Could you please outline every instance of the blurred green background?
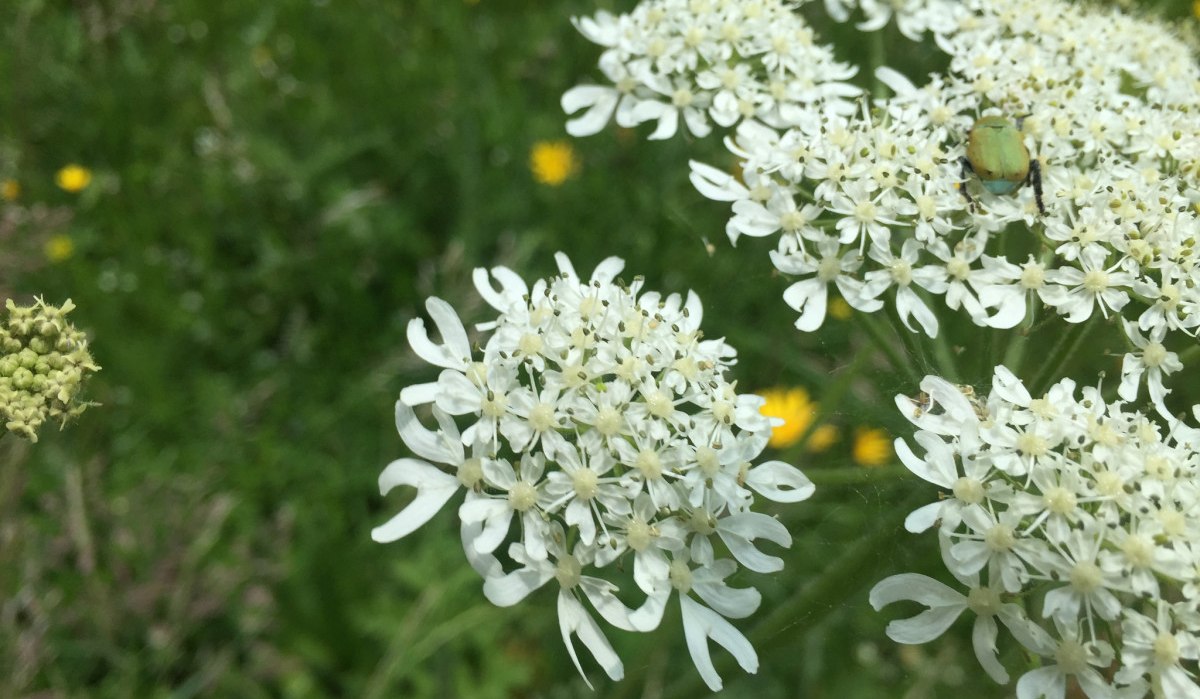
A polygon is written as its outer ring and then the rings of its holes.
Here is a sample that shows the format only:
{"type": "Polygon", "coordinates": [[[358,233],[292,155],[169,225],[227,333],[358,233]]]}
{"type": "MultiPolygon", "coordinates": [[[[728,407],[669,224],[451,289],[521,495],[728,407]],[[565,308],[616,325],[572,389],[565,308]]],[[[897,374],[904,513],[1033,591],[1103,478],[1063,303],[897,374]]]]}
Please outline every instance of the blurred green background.
{"type": "MultiPolygon", "coordinates": [[[[0,246],[0,295],[74,302],[102,370],[86,393],[99,404],[63,432],[48,426],[35,446],[6,436],[0,445],[0,697],[448,697],[695,696],[702,693],[675,617],[649,636],[611,632],[630,679],[613,685],[585,660],[598,691],[589,692],[569,664],[547,590],[514,609],[492,608],[464,559],[449,508],[413,537],[382,547],[368,533],[402,506],[404,496],[379,497],[375,482],[384,464],[405,454],[392,422],[392,405],[401,387],[435,375],[406,347],[405,325],[434,293],[455,305],[468,323],[486,318],[469,278],[475,266],[505,264],[529,279],[553,273],[553,252],[566,250],[584,275],[605,256],[618,255],[655,290],[698,292],[705,303],[704,331],[738,347],[740,390],[804,385],[844,435],[826,454],[785,454],[804,469],[834,473],[811,503],[781,511],[797,539],[782,575],[738,577],[764,591],[764,608],[738,626],[753,637],[763,665],[755,677],[722,666],[730,697],[935,696],[969,687],[1000,696],[978,671],[962,632],[923,649],[898,648],[881,633],[887,619],[868,610],[864,592],[882,576],[936,559],[935,542],[902,534],[897,523],[932,492],[908,486],[893,465],[853,475],[852,429],[866,425],[902,430],[889,396],[914,388],[883,370],[850,321],[831,321],[815,336],[797,334],[765,255],[772,241],[724,239],[727,206],[702,199],[686,181],[689,157],[733,168],[717,139],[646,143],[645,133],[615,130],[570,143],[576,170],[561,184],[540,183],[529,166],[535,143],[566,139],[558,97],[575,83],[597,80],[597,49],[576,33],[567,18],[634,3],[494,0],[280,0],[269,2],[189,0],[5,0],[0,7],[0,246]],[[73,162],[90,171],[91,181],[77,193],[58,187],[54,175],[73,162]]],[[[908,68],[919,76],[938,59],[927,44],[908,68]]],[[[848,28],[821,26],[828,37],[848,36],[848,28]]],[[[888,46],[905,43],[889,28],[888,46]]]]}

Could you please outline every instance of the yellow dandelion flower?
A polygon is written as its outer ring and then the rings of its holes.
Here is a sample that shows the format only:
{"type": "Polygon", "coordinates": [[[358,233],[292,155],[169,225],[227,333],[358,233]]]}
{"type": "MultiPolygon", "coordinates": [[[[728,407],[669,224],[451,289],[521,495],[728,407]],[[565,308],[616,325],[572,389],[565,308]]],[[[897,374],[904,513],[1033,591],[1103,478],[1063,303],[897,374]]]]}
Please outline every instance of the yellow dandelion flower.
{"type": "MultiPolygon", "coordinates": [[[[792,388],[773,388],[758,392],[767,401],[759,410],[764,416],[781,418],[785,423],[773,429],[769,442],[770,446],[777,448],[785,448],[796,444],[816,418],[818,404],[812,401],[807,391],[801,387],[792,388]]],[[[836,429],[829,425],[822,425],[813,432],[806,446],[809,451],[821,451],[833,443],[837,437],[836,429]]]]}
{"type": "Polygon", "coordinates": [[[56,263],[69,259],[73,254],[74,250],[74,243],[71,237],[65,234],[55,234],[48,239],[44,246],[44,253],[49,262],[56,263]]]}
{"type": "Polygon", "coordinates": [[[830,302],[827,310],[829,315],[838,320],[845,320],[850,318],[853,311],[851,307],[843,298],[837,297],[830,302]]]}
{"type": "Polygon", "coordinates": [[[824,424],[817,427],[810,436],[805,447],[807,451],[815,453],[825,451],[837,441],[839,436],[837,428],[833,425],[828,424],[824,424]]]}
{"type": "Polygon", "coordinates": [[[540,141],[534,144],[530,156],[530,168],[535,178],[539,183],[551,186],[558,186],[575,173],[578,167],[575,151],[569,142],[561,141],[540,141]]]}
{"type": "Polygon", "coordinates": [[[88,187],[92,179],[92,174],[90,170],[77,164],[69,164],[60,169],[56,175],[56,184],[62,189],[70,193],[77,193],[88,187]]]}
{"type": "Polygon", "coordinates": [[[878,428],[866,428],[860,427],[856,429],[852,450],[853,459],[861,466],[870,467],[880,466],[890,461],[893,455],[892,442],[887,432],[878,428]]]}
{"type": "Polygon", "coordinates": [[[20,196],[21,190],[21,185],[16,179],[5,179],[0,185],[0,196],[6,201],[14,201],[20,196]]]}

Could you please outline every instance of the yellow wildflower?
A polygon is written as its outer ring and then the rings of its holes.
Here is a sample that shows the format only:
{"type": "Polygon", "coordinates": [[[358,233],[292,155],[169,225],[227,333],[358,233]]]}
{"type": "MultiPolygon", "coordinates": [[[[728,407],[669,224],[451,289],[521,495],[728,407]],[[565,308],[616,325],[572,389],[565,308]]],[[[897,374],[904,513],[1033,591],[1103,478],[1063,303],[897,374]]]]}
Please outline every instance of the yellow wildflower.
{"type": "MultiPolygon", "coordinates": [[[[758,393],[767,400],[760,410],[763,415],[784,419],[784,424],[773,429],[769,442],[770,446],[777,448],[785,448],[796,444],[816,418],[818,404],[812,401],[807,391],[801,387],[793,388],[775,388],[764,390],[758,393]]],[[[807,450],[816,452],[828,448],[837,438],[836,429],[831,425],[821,425],[814,430],[806,445],[807,450]]]]}
{"type": "Polygon", "coordinates": [[[829,303],[828,310],[829,315],[838,320],[844,320],[849,319],[853,311],[849,304],[842,297],[836,297],[829,303]]]}
{"type": "Polygon", "coordinates": [[[55,234],[48,239],[44,246],[44,253],[49,262],[56,263],[69,259],[72,255],[74,250],[74,244],[72,239],[69,235],[63,234],[55,234]]]}
{"type": "Polygon", "coordinates": [[[838,430],[834,425],[828,424],[822,424],[816,428],[810,436],[805,447],[807,451],[816,453],[824,451],[834,444],[838,438],[838,430]]]}
{"type": "Polygon", "coordinates": [[[860,427],[856,429],[852,450],[853,459],[861,466],[871,467],[883,465],[893,459],[892,442],[888,433],[881,429],[860,427]]]}
{"type": "Polygon", "coordinates": [[[1194,0],[1192,7],[1193,14],[1196,18],[1200,19],[1200,0],[1194,0]]]}
{"type": "Polygon", "coordinates": [[[540,141],[535,143],[531,151],[529,165],[534,177],[539,183],[551,186],[556,186],[560,185],[577,171],[578,165],[573,147],[567,141],[540,141]]]}
{"type": "Polygon", "coordinates": [[[14,201],[20,196],[21,190],[21,185],[16,179],[5,179],[0,185],[0,197],[7,201],[14,201]]]}
{"type": "Polygon", "coordinates": [[[59,170],[56,175],[56,184],[65,191],[72,193],[77,193],[88,187],[92,179],[92,174],[90,170],[77,164],[68,164],[59,170]]]}

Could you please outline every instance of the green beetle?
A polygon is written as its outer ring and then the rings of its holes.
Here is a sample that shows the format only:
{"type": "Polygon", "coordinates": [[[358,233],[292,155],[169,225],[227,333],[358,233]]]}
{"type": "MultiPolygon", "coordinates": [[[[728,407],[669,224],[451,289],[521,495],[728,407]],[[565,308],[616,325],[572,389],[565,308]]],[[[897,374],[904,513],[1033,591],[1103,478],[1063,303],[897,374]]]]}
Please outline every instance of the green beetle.
{"type": "MultiPolygon", "coordinates": [[[[1040,162],[1036,159],[1031,159],[1023,141],[1019,128],[1006,118],[998,116],[987,116],[977,120],[969,131],[967,142],[967,155],[961,159],[964,180],[969,177],[968,172],[976,175],[985,189],[993,194],[1002,195],[1011,194],[1027,182],[1033,186],[1036,201],[1040,214],[1046,214],[1043,199],[1040,162]]],[[[974,203],[965,181],[960,189],[970,205],[974,203]]]]}

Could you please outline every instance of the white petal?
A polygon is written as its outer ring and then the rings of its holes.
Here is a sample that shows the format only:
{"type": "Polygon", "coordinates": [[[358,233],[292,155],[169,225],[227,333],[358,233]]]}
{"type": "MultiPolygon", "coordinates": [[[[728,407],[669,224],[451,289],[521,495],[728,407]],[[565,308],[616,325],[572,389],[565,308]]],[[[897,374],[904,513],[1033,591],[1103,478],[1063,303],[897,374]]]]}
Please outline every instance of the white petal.
{"type": "Polygon", "coordinates": [[[889,623],[885,630],[888,637],[897,643],[908,644],[920,644],[928,642],[940,637],[961,614],[965,606],[938,607],[927,610],[909,619],[895,620],[889,623]]]}
{"type": "Polygon", "coordinates": [[[592,42],[607,47],[615,47],[621,38],[621,23],[616,16],[608,12],[601,10],[591,17],[572,17],[571,22],[582,35],[592,42]]]}
{"type": "Polygon", "coordinates": [[[761,513],[747,512],[725,517],[719,520],[718,533],[737,561],[751,570],[764,573],[775,572],[783,568],[783,559],[765,554],[757,549],[751,542],[758,538],[764,538],[786,547],[791,545],[791,537],[785,526],[771,517],[761,513]]]}
{"type": "Polygon", "coordinates": [[[707,119],[706,113],[702,111],[694,109],[684,109],[683,113],[685,124],[692,135],[698,138],[704,138],[711,132],[712,128],[707,119]]]}
{"type": "Polygon", "coordinates": [[[745,186],[734,176],[715,167],[694,160],[689,162],[691,169],[690,179],[694,187],[705,197],[715,201],[735,201],[747,197],[749,193],[745,186]]]}
{"type": "MultiPolygon", "coordinates": [[[[897,455],[905,466],[915,475],[931,483],[947,488],[952,488],[957,475],[953,478],[948,478],[949,474],[944,473],[942,469],[936,468],[937,464],[921,458],[915,454],[903,439],[896,438],[893,445],[897,455]]],[[[930,432],[918,432],[916,436],[928,435],[934,439],[938,438],[930,432]]],[[[928,449],[929,441],[923,445],[928,449]]]]}
{"type": "Polygon", "coordinates": [[[460,537],[462,541],[464,552],[470,564],[482,577],[487,578],[503,575],[503,571],[500,563],[496,557],[489,554],[480,553],[475,550],[474,542],[482,529],[482,523],[469,523],[463,522],[460,528],[460,537]]]}
{"type": "Polygon", "coordinates": [[[965,606],[967,598],[962,594],[942,583],[930,577],[913,573],[905,573],[891,576],[877,583],[869,593],[869,601],[873,608],[878,611],[884,606],[897,601],[914,601],[926,606],[943,606],[955,604],[965,606]]]}
{"type": "Polygon", "coordinates": [[[638,631],[647,632],[657,628],[660,624],[664,614],[666,604],[669,599],[672,589],[668,586],[660,591],[649,595],[641,607],[631,613],[629,617],[631,625],[638,631]]]}
{"type": "Polygon", "coordinates": [[[1017,681],[1017,699],[1037,699],[1044,697],[1055,699],[1060,699],[1065,696],[1066,688],[1065,678],[1060,672],[1057,665],[1042,667],[1028,672],[1017,681]]]}
{"type": "Polygon", "coordinates": [[[1003,365],[997,365],[994,370],[993,390],[998,396],[1015,405],[1028,406],[1032,399],[1031,395],[1020,379],[1009,369],[1003,365]]]}
{"type": "Polygon", "coordinates": [[[915,319],[929,338],[936,338],[938,333],[938,321],[936,316],[910,287],[902,287],[897,290],[896,299],[896,308],[899,316],[905,327],[911,331],[915,332],[909,320],[910,316],[915,319]]]}
{"type": "Polygon", "coordinates": [[[594,689],[583,671],[571,639],[571,635],[575,633],[612,680],[619,680],[623,678],[623,665],[597,624],[587,613],[581,604],[567,590],[561,590],[558,596],[558,613],[561,633],[565,644],[576,668],[590,689],[594,689]]]}
{"type": "Polygon", "coordinates": [[[549,526],[538,510],[532,509],[521,515],[522,529],[522,539],[527,554],[531,561],[545,561],[548,556],[546,540],[549,535],[549,526]]]}
{"type": "Polygon", "coordinates": [[[904,524],[906,530],[912,533],[920,533],[926,531],[935,524],[940,517],[944,505],[944,501],[938,501],[930,503],[915,510],[906,517],[904,524]]]}
{"type": "Polygon", "coordinates": [[[589,505],[577,497],[568,504],[565,514],[565,521],[569,525],[578,527],[581,542],[587,545],[594,543],[596,532],[595,522],[589,505]]]}
{"type": "Polygon", "coordinates": [[[612,117],[619,100],[620,93],[614,88],[595,85],[580,85],[570,89],[561,97],[561,103],[564,113],[573,114],[581,110],[586,109],[582,115],[568,120],[566,124],[566,130],[569,135],[576,137],[582,137],[596,134],[603,130],[612,117]]]}
{"type": "Polygon", "coordinates": [[[1118,394],[1124,401],[1132,401],[1136,400],[1139,385],[1144,368],[1137,356],[1131,353],[1126,353],[1123,358],[1121,372],[1121,380],[1118,389],[1118,394]]]}
{"type": "Polygon", "coordinates": [[[747,475],[745,481],[746,485],[765,497],[776,502],[798,502],[806,499],[814,493],[816,487],[800,470],[782,461],[769,461],[752,468],[747,475]]]}
{"type": "Polygon", "coordinates": [[[986,616],[981,616],[976,619],[972,633],[973,648],[977,659],[987,674],[995,681],[1000,684],[1008,684],[1009,676],[1002,664],[998,661],[996,642],[998,630],[994,617],[986,616]]]}
{"type": "Polygon", "coordinates": [[[417,488],[417,495],[404,509],[384,524],[371,531],[372,540],[382,543],[394,541],[407,535],[432,518],[458,490],[461,486],[458,480],[423,461],[407,458],[392,461],[381,473],[379,479],[381,494],[385,494],[398,485],[409,485],[417,488]]]}
{"type": "Polygon", "coordinates": [[[434,462],[455,466],[461,464],[465,458],[465,453],[462,447],[460,435],[452,420],[435,407],[434,413],[443,429],[440,433],[429,430],[422,425],[409,405],[402,401],[397,401],[395,405],[395,419],[398,432],[405,445],[417,455],[434,462]]]}
{"type": "Polygon", "coordinates": [[[1161,681],[1166,696],[1174,698],[1187,699],[1200,699],[1200,689],[1179,665],[1173,664],[1164,670],[1161,675],[1161,681]]]}
{"type": "Polygon", "coordinates": [[[506,501],[498,501],[502,506],[497,513],[488,518],[484,524],[484,528],[474,543],[475,550],[480,553],[490,553],[496,550],[506,537],[510,528],[513,512],[507,505],[506,501]]]}
{"type": "Polygon", "coordinates": [[[717,584],[696,582],[693,586],[693,591],[713,609],[723,616],[730,618],[744,618],[755,612],[761,603],[761,594],[754,588],[734,588],[721,583],[717,584]]]}
{"type": "Polygon", "coordinates": [[[415,384],[402,389],[400,395],[400,401],[410,406],[424,405],[434,402],[441,391],[437,382],[428,382],[430,383],[415,384]]]}
{"type": "Polygon", "coordinates": [[[601,579],[584,576],[581,581],[579,587],[604,619],[617,628],[628,631],[634,631],[639,630],[631,624],[630,619],[631,610],[618,600],[614,594],[615,586],[607,581],[601,579]]]}
{"type": "MultiPolygon", "coordinates": [[[[916,93],[917,90],[913,83],[905,76],[892,68],[883,66],[876,69],[875,75],[878,80],[899,95],[903,95],[916,93]]],[[[837,21],[844,21],[844,17],[837,21]]]]}
{"type": "Polygon", "coordinates": [[[691,657],[701,677],[712,691],[719,691],[724,686],[712,663],[707,640],[711,638],[731,653],[745,671],[755,673],[758,667],[758,659],[753,647],[747,639],[729,622],[713,611],[691,600],[684,594],[680,598],[685,636],[691,657]]]}
{"type": "Polygon", "coordinates": [[[416,354],[431,364],[448,369],[462,369],[470,359],[470,347],[466,332],[456,312],[450,304],[436,297],[429,297],[426,302],[426,309],[442,337],[443,344],[434,343],[428,336],[423,319],[414,317],[407,326],[407,337],[410,345],[416,354]]]}
{"type": "Polygon", "coordinates": [[[649,548],[636,554],[634,562],[634,579],[640,589],[647,594],[651,594],[661,589],[669,589],[669,564],[663,552],[656,548],[649,548]]]}
{"type": "MultiPolygon", "coordinates": [[[[461,415],[476,413],[480,410],[480,392],[462,372],[451,370],[444,370],[439,376],[438,386],[439,390],[435,402],[438,407],[450,415],[461,415]]],[[[408,402],[402,392],[401,400],[408,402]]]]}
{"type": "Polygon", "coordinates": [[[610,256],[602,261],[594,270],[591,277],[591,282],[606,285],[613,281],[616,277],[623,270],[625,263],[623,259],[615,256],[610,256]]]}
{"type": "Polygon", "coordinates": [[[554,565],[547,564],[534,567],[520,568],[502,576],[487,577],[484,584],[484,593],[488,600],[499,607],[507,607],[518,603],[532,592],[540,588],[554,576],[554,565]]]}

